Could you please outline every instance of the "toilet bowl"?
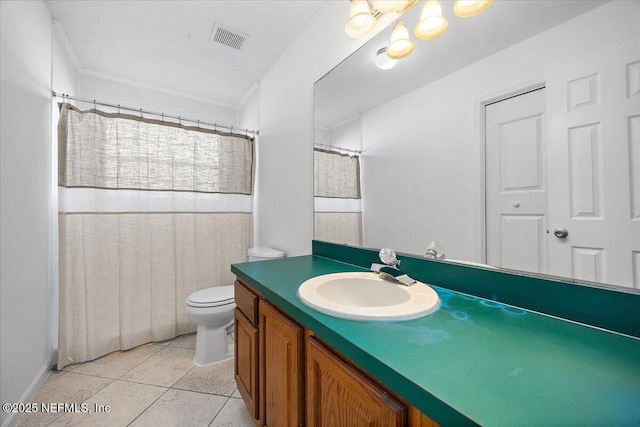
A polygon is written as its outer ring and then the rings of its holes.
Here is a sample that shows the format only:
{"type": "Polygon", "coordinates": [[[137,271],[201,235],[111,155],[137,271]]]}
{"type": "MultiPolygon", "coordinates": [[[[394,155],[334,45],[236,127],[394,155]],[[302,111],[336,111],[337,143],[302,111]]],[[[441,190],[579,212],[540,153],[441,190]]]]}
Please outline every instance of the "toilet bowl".
{"type": "Polygon", "coordinates": [[[205,366],[233,357],[233,352],[228,351],[227,344],[228,329],[233,326],[233,312],[235,307],[233,286],[219,286],[203,289],[192,293],[186,301],[185,310],[193,322],[197,324],[196,341],[196,350],[194,358],[194,363],[199,366],[205,366]]]}
{"type": "MultiPolygon", "coordinates": [[[[228,351],[227,344],[227,336],[229,331],[233,332],[235,303],[234,302],[234,287],[231,285],[206,288],[192,293],[186,301],[185,310],[193,322],[197,324],[196,341],[196,350],[194,358],[194,363],[199,366],[206,366],[233,357],[233,351],[228,351]]],[[[255,261],[275,259],[284,257],[284,253],[274,249],[262,247],[248,249],[249,261],[255,261]]]]}

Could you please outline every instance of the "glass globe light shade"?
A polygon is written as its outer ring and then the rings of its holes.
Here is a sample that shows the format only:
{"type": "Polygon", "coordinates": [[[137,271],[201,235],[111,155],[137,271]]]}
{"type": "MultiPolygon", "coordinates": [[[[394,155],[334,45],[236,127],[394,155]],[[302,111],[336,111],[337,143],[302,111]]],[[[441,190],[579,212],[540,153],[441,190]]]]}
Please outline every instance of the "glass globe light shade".
{"type": "Polygon", "coordinates": [[[448,26],[448,22],[446,18],[443,18],[441,6],[438,0],[427,0],[422,10],[419,22],[418,22],[414,28],[414,35],[421,40],[429,40],[437,37],[444,33],[448,26]]]}
{"type": "Polygon", "coordinates": [[[493,0],[457,0],[454,6],[454,13],[458,16],[463,18],[470,17],[474,16],[480,13],[490,6],[493,0]]]}
{"type": "Polygon", "coordinates": [[[361,37],[369,33],[375,25],[376,19],[372,14],[367,0],[355,0],[351,2],[349,19],[345,27],[345,31],[350,37],[357,38],[361,37]]]}
{"type": "Polygon", "coordinates": [[[392,59],[401,59],[411,54],[415,47],[414,43],[409,39],[408,30],[402,21],[398,21],[393,29],[390,42],[386,49],[388,57],[392,59]]]}
{"type": "Polygon", "coordinates": [[[373,0],[373,8],[378,11],[382,13],[387,13],[400,12],[404,10],[407,6],[411,0],[373,0]]]}

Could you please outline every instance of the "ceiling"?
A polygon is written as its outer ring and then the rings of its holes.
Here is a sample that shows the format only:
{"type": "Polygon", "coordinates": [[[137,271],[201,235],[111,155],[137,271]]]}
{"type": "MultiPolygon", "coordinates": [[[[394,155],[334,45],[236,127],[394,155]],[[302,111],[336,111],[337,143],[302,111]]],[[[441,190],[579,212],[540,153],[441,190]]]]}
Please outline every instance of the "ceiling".
{"type": "MultiPolygon", "coordinates": [[[[441,0],[443,14],[449,21],[448,29],[442,36],[430,41],[421,41],[410,35],[415,42],[415,51],[409,56],[399,61],[393,69],[384,71],[376,68],[374,61],[377,51],[388,44],[392,28],[385,29],[320,80],[315,86],[314,119],[317,127],[331,129],[378,105],[382,104],[449,74],[461,68],[571,19],[607,2],[598,0],[497,0],[481,14],[471,18],[458,18],[453,13],[453,1],[441,0]]],[[[417,5],[402,18],[410,32],[418,21],[421,7],[417,5]]]]}
{"type": "Polygon", "coordinates": [[[261,79],[327,0],[275,0],[155,1],[112,1],[44,0],[54,19],[60,22],[75,61],[81,72],[158,88],[218,104],[236,107],[256,82],[261,79]],[[249,35],[240,51],[211,41],[210,37],[215,22],[220,23],[249,35]]]}

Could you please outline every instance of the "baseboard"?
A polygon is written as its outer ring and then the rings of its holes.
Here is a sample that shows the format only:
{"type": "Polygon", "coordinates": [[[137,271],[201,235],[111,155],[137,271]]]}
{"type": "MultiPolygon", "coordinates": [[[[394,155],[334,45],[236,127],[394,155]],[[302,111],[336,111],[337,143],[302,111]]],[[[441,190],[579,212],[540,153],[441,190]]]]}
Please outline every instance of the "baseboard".
{"type": "MultiPolygon", "coordinates": [[[[12,403],[26,403],[30,402],[46,379],[51,369],[51,362],[46,360],[44,364],[29,386],[20,398],[18,402],[9,402],[12,403]]],[[[19,421],[23,414],[21,413],[10,413],[8,417],[4,421],[0,427],[15,427],[19,421]]]]}

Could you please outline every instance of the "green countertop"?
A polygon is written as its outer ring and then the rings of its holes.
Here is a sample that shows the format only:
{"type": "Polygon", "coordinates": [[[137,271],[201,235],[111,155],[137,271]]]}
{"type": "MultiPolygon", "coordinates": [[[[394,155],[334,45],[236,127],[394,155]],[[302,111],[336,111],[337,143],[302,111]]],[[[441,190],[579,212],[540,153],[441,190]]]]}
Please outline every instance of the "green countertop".
{"type": "Polygon", "coordinates": [[[384,385],[442,425],[531,426],[585,426],[640,425],[640,340],[563,320],[434,286],[441,299],[441,308],[433,314],[409,321],[373,322],[346,320],[322,314],[304,305],[297,296],[297,287],[309,278],[328,273],[366,270],[356,266],[316,256],[304,256],[278,260],[233,264],[232,271],[278,307],[384,385]]]}

